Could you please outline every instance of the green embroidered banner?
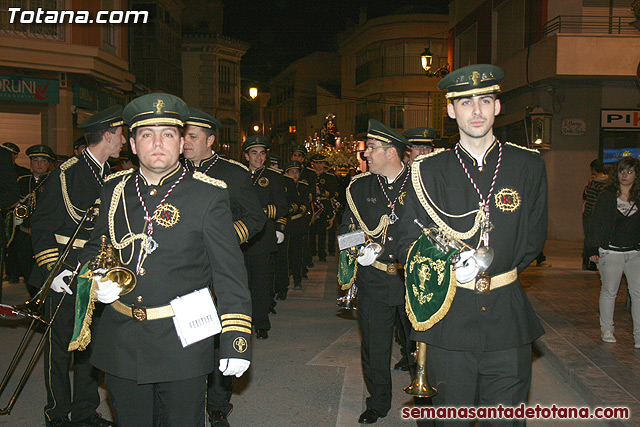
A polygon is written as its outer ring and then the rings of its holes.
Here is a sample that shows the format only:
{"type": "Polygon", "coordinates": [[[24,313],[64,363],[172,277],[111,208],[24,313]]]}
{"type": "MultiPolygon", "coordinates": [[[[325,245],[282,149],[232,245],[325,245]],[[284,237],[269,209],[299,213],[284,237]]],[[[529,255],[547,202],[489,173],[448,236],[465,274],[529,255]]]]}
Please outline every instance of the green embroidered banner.
{"type": "Polygon", "coordinates": [[[456,291],[455,275],[451,269],[451,257],[459,251],[452,249],[448,252],[444,253],[437,249],[426,234],[422,233],[420,237],[409,249],[405,270],[406,298],[405,308],[414,329],[418,331],[427,330],[444,317],[448,311],[456,291]]]}
{"type": "MultiPolygon", "coordinates": [[[[348,249],[340,251],[339,259],[338,280],[342,290],[349,289],[355,281],[356,276],[357,272],[357,256],[350,253],[348,249]]],[[[356,252],[357,254],[357,247],[356,252]]]]}
{"type": "Polygon", "coordinates": [[[95,292],[98,288],[93,279],[93,274],[89,270],[89,263],[86,263],[82,268],[77,278],[77,286],[75,308],[75,323],[72,338],[68,349],[69,351],[86,349],[91,340],[91,333],[90,329],[96,298],[95,292]]]}

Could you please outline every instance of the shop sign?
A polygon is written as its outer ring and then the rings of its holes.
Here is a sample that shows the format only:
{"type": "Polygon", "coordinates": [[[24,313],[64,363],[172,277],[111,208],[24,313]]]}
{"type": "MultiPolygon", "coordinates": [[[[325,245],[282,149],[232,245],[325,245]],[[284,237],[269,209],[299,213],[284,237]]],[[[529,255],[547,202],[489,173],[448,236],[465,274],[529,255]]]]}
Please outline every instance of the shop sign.
{"type": "Polygon", "coordinates": [[[630,129],[636,129],[640,130],[640,110],[601,110],[601,128],[630,129]]]}
{"type": "Polygon", "coordinates": [[[82,85],[78,83],[73,83],[73,104],[77,107],[92,111],[96,111],[98,94],[96,90],[82,85]]]}
{"type": "Polygon", "coordinates": [[[36,102],[41,103],[50,103],[57,104],[59,101],[59,81],[56,79],[46,79],[0,75],[0,100],[36,102]]]}
{"type": "Polygon", "coordinates": [[[576,119],[566,118],[562,120],[562,135],[571,136],[576,136],[585,134],[586,130],[586,121],[582,119],[576,119]]]}

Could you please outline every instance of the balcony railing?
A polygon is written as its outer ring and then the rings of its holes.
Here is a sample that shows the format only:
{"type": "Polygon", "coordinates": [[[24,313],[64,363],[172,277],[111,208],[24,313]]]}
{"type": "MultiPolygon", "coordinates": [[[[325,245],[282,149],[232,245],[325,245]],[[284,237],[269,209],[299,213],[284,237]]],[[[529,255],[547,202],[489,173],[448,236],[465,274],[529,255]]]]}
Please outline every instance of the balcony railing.
{"type": "MultiPolygon", "coordinates": [[[[422,69],[419,56],[386,56],[388,57],[374,59],[364,63],[356,68],[356,84],[360,84],[370,79],[384,77],[407,76],[420,76],[425,74],[424,70],[422,69]]],[[[436,58],[434,60],[434,65],[440,62],[442,65],[446,62],[446,58],[436,58]]]]}
{"type": "Polygon", "coordinates": [[[570,34],[639,34],[636,29],[629,24],[634,21],[634,17],[606,16],[581,16],[559,15],[545,24],[543,28],[543,35],[546,36],[559,33],[570,34]]]}

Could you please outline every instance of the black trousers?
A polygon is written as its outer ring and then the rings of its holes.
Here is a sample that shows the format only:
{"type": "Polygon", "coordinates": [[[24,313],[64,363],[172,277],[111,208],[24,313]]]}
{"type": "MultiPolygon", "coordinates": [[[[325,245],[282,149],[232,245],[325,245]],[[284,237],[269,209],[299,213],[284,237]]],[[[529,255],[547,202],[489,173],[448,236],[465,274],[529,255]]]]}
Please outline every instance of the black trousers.
{"type": "Polygon", "coordinates": [[[310,243],[310,256],[312,257],[316,255],[321,259],[326,259],[327,253],[327,218],[326,211],[323,211],[311,226],[310,243]]]}
{"type": "Polygon", "coordinates": [[[306,229],[296,233],[291,233],[289,236],[289,246],[288,250],[289,256],[289,269],[293,279],[294,285],[301,284],[303,267],[303,262],[305,254],[305,247],[308,253],[308,236],[306,229]]]}
{"type": "Polygon", "coordinates": [[[205,427],[205,407],[206,375],[184,380],[159,383],[139,384],[135,381],[106,374],[105,381],[114,411],[118,427],[138,427],[159,425],[163,427],[205,427]]]}
{"type": "MultiPolygon", "coordinates": [[[[514,407],[526,402],[531,380],[531,366],[532,362],[531,343],[520,347],[505,350],[488,352],[458,351],[448,350],[429,345],[427,347],[427,370],[430,384],[439,391],[432,399],[434,406],[460,406],[471,407],[504,405],[502,406],[514,407]]],[[[524,420],[481,420],[479,424],[483,426],[525,426],[524,420]]],[[[435,426],[474,426],[474,420],[443,421],[437,420],[435,426]]]]}
{"type": "Polygon", "coordinates": [[[245,265],[247,269],[249,286],[251,294],[252,304],[252,317],[255,330],[259,329],[270,330],[270,323],[268,315],[271,298],[271,291],[273,284],[273,270],[271,269],[272,261],[271,263],[272,253],[245,253],[245,265]]]}
{"type": "Polygon", "coordinates": [[[31,241],[31,235],[23,231],[18,228],[11,246],[14,246],[17,256],[15,260],[18,271],[18,275],[24,277],[28,292],[33,297],[39,289],[29,285],[28,282],[35,263],[33,255],[33,251],[31,241]]]}
{"type": "Polygon", "coordinates": [[[220,411],[226,414],[230,413],[234,406],[230,402],[233,390],[233,376],[224,376],[218,368],[220,359],[219,352],[219,335],[216,335],[215,340],[215,363],[216,369],[207,377],[207,412],[212,414],[212,411],[220,411]]]}
{"type": "MultiPolygon", "coordinates": [[[[100,402],[98,391],[98,372],[89,362],[91,350],[91,344],[86,350],[69,352],[68,346],[72,336],[74,325],[75,303],[75,295],[66,295],[51,328],[49,336],[44,345],[44,364],[45,384],[47,395],[47,403],[44,409],[46,419],[50,420],[54,418],[65,417],[71,412],[71,421],[76,421],[91,417],[95,415],[100,402]],[[73,358],[73,397],[72,395],[69,372],[70,363],[73,358]]],[[[45,303],[45,317],[48,321],[52,315],[63,294],[51,291],[45,303]]],[[[76,286],[72,286],[72,290],[76,293],[76,286]]],[[[94,317],[94,327],[98,319],[94,317]]]]}
{"type": "MultiPolygon", "coordinates": [[[[392,306],[372,299],[360,288],[358,298],[358,319],[362,337],[361,348],[361,354],[364,379],[370,396],[366,399],[367,409],[374,409],[385,416],[391,407],[392,394],[391,367],[391,354],[394,335],[394,327],[397,313],[403,319],[401,323],[405,329],[405,337],[409,337],[410,324],[404,309],[404,305],[392,306]]],[[[412,369],[407,382],[407,386],[413,374],[412,369]]]]}
{"type": "Polygon", "coordinates": [[[289,236],[285,234],[285,239],[282,243],[278,245],[278,251],[274,260],[274,266],[275,276],[273,289],[275,293],[286,293],[289,283],[289,249],[289,236]]]}

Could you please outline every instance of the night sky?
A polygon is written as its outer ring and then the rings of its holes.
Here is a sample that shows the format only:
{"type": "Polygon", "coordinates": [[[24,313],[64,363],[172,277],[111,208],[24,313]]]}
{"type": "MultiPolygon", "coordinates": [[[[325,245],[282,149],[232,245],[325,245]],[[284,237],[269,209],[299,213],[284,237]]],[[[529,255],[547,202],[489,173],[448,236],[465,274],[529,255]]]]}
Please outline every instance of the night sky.
{"type": "Polygon", "coordinates": [[[337,51],[336,35],[345,29],[349,22],[357,23],[361,6],[366,6],[368,18],[390,14],[399,10],[426,13],[448,13],[448,0],[354,0],[350,1],[338,0],[313,1],[307,0],[290,1],[284,0],[267,1],[261,0],[223,0],[224,8],[223,35],[251,43],[251,47],[242,59],[243,77],[264,82],[276,75],[294,61],[316,51],[337,51]]]}

